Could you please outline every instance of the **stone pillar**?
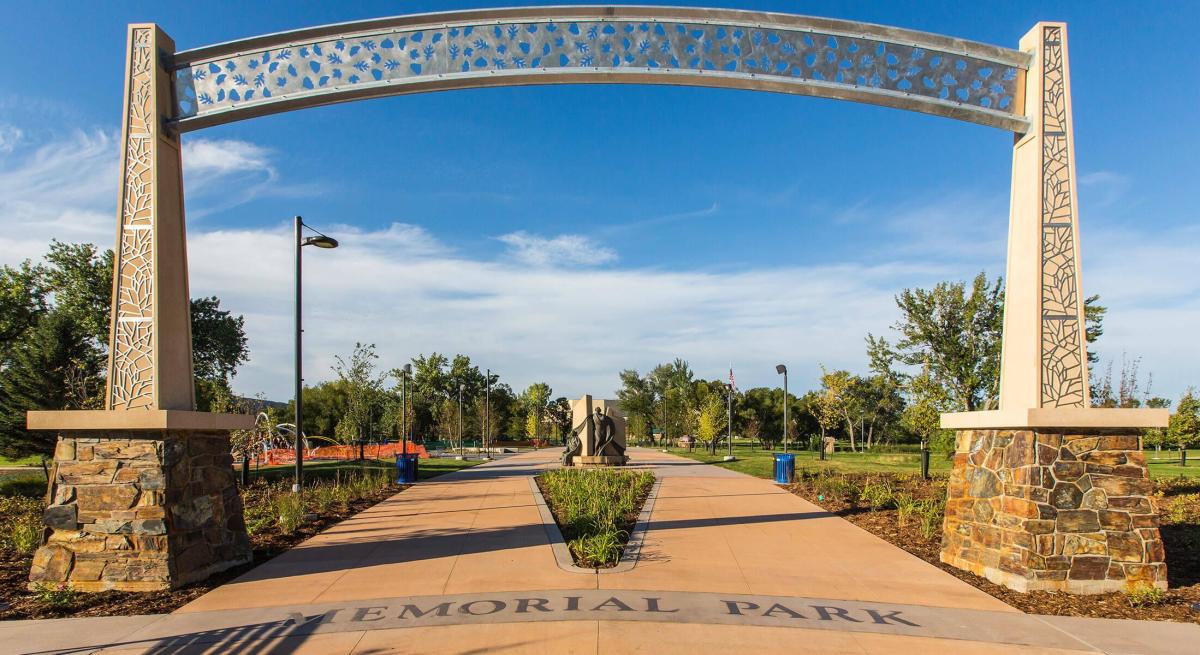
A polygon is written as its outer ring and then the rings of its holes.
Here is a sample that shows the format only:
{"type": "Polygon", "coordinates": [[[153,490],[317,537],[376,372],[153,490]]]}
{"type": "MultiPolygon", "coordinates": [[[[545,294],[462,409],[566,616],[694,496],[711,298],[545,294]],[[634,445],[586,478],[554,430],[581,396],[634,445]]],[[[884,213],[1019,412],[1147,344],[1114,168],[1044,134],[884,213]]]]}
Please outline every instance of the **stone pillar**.
{"type": "Polygon", "coordinates": [[[1014,142],[1008,253],[998,409],[942,415],[942,428],[958,430],[957,449],[948,492],[941,560],[1019,591],[1047,589],[1083,593],[1101,593],[1120,589],[1133,580],[1166,587],[1166,573],[1145,460],[1137,445],[1141,429],[1167,426],[1167,410],[1101,409],[1089,407],[1083,292],[1080,279],[1078,210],[1066,24],[1040,22],[1021,39],[1020,48],[1031,55],[1020,104],[1031,127],[1014,142]]]}
{"type": "Polygon", "coordinates": [[[108,430],[100,437],[95,431],[68,431],[60,433],[50,492],[51,503],[44,514],[49,537],[34,556],[30,585],[64,583],[80,591],[145,591],[174,588],[251,560],[251,548],[245,530],[242,503],[235,481],[227,431],[168,430],[108,430]]]}
{"type": "Polygon", "coordinates": [[[1091,430],[1068,433],[1040,430],[978,430],[960,430],[948,492],[941,560],[1018,591],[1052,590],[1081,594],[1105,593],[1122,590],[1130,582],[1143,582],[1166,589],[1166,567],[1146,462],[1137,435],[1130,430],[1091,430]]]}

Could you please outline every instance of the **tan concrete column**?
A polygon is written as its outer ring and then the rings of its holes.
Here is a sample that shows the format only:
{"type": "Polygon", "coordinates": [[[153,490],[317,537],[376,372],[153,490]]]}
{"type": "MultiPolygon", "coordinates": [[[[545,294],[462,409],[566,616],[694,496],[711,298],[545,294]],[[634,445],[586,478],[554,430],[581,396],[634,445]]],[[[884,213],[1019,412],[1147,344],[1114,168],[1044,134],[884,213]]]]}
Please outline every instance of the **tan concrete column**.
{"type": "Polygon", "coordinates": [[[1032,128],[1016,138],[1013,151],[1012,185],[999,409],[1008,411],[1060,407],[1086,407],[1089,401],[1083,299],[1080,281],[1077,197],[1066,32],[1065,23],[1040,22],[1020,40],[1020,49],[1034,55],[1025,79],[1023,104],[1032,128]]]}
{"type": "Polygon", "coordinates": [[[121,181],[118,207],[108,381],[105,406],[112,410],[155,409],[190,410],[194,408],[190,314],[184,218],[180,137],[164,128],[173,108],[169,62],[174,52],[174,42],[154,24],[133,24],[128,30],[125,97],[123,119],[121,181]]]}

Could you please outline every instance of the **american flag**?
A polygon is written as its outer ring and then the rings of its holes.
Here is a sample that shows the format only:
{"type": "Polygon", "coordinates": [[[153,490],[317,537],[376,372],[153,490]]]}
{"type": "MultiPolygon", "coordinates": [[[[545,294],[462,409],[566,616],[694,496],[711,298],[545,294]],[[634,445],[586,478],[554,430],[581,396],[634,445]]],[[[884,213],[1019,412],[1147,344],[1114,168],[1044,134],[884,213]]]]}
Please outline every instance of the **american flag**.
{"type": "Polygon", "coordinates": [[[737,390],[736,385],[733,369],[731,364],[729,371],[729,382],[731,389],[735,391],[737,390]]]}

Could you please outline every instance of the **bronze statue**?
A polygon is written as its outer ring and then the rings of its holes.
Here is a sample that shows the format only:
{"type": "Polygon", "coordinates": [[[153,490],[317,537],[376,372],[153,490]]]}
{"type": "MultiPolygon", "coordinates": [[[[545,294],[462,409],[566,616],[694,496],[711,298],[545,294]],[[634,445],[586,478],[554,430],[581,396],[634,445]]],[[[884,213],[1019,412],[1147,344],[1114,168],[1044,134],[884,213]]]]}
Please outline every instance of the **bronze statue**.
{"type": "Polygon", "coordinates": [[[596,407],[592,418],[595,429],[596,448],[593,453],[597,456],[614,456],[619,457],[624,455],[624,448],[616,441],[617,431],[615,422],[613,418],[602,413],[600,408],[596,407]]]}
{"type": "Polygon", "coordinates": [[[562,466],[574,466],[572,458],[582,454],[582,442],[579,438],[577,432],[572,432],[569,438],[561,457],[561,462],[562,466]]]}

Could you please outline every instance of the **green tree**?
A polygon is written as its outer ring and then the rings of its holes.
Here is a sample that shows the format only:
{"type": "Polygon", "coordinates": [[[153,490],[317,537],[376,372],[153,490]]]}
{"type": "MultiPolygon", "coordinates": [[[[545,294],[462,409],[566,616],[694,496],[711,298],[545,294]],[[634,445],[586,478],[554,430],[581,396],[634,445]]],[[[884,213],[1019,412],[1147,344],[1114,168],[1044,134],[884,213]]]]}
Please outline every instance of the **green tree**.
{"type": "Polygon", "coordinates": [[[945,388],[934,379],[927,368],[923,368],[921,373],[908,379],[905,390],[908,400],[901,416],[902,425],[927,443],[932,450],[943,452],[952,452],[954,448],[954,431],[941,429],[940,415],[951,410],[956,406],[947,393],[945,388]]]}
{"type": "Polygon", "coordinates": [[[550,401],[552,390],[550,386],[543,382],[530,384],[522,395],[521,400],[526,413],[525,433],[527,437],[533,439],[541,437],[543,433],[543,420],[547,412],[547,406],[550,401]]]}
{"type": "Polygon", "coordinates": [[[39,318],[48,310],[47,297],[41,285],[42,272],[40,268],[33,266],[28,260],[16,268],[6,266],[0,267],[0,365],[8,361],[13,349],[27,332],[37,323],[39,318]]]}
{"type": "Polygon", "coordinates": [[[968,293],[965,283],[939,282],[932,290],[906,289],[895,298],[903,317],[893,326],[900,336],[896,346],[899,361],[912,366],[928,366],[931,377],[944,387],[958,409],[970,411],[994,406],[998,396],[1000,347],[1003,311],[1003,288],[1001,278],[991,283],[982,271],[974,280],[968,293]]]}
{"type": "Polygon", "coordinates": [[[345,415],[335,429],[338,440],[344,443],[353,442],[363,432],[369,429],[372,418],[382,414],[379,408],[382,397],[384,374],[377,372],[377,356],[374,344],[356,343],[349,358],[336,357],[337,364],[332,368],[344,385],[347,396],[347,403],[345,415]]]}
{"type": "Polygon", "coordinates": [[[721,397],[714,393],[708,393],[700,403],[696,421],[696,435],[699,440],[706,445],[711,454],[715,454],[718,444],[726,434],[727,418],[727,408],[721,397]]]}
{"type": "Polygon", "coordinates": [[[30,410],[56,410],[88,408],[99,393],[97,389],[104,383],[100,375],[102,358],[87,332],[70,312],[52,311],[42,317],[13,351],[9,363],[0,372],[0,454],[15,458],[38,455],[45,459],[52,455],[57,439],[56,433],[45,431],[26,430],[26,412],[30,410]]]}
{"type": "Polygon", "coordinates": [[[1200,443],[1200,399],[1193,388],[1189,388],[1180,399],[1175,412],[1170,418],[1167,430],[1167,441],[1177,448],[1184,449],[1200,443]]]}
{"type": "Polygon", "coordinates": [[[235,375],[238,367],[248,359],[247,339],[244,329],[244,317],[221,309],[218,296],[191,299],[191,319],[193,338],[193,364],[195,377],[208,379],[229,378],[235,375]]]}

